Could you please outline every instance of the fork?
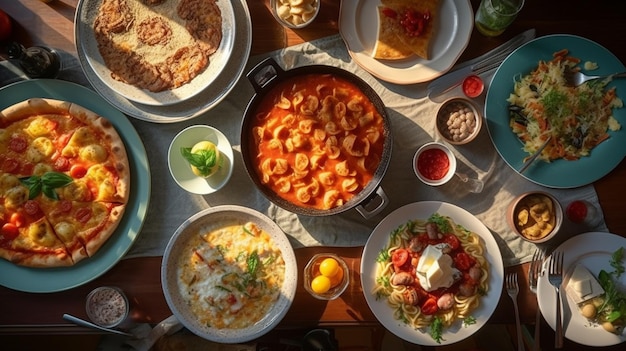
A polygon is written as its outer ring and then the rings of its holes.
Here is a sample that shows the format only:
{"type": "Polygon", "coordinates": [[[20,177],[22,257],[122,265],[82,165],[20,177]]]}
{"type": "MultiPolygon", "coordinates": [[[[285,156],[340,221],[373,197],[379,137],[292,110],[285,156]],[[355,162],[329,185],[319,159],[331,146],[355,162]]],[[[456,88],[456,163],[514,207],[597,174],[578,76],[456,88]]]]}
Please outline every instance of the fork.
{"type": "Polygon", "coordinates": [[[506,277],[506,289],[508,294],[513,302],[515,314],[516,322],[516,329],[517,337],[518,351],[525,351],[521,330],[521,326],[518,307],[517,301],[517,297],[519,292],[518,282],[516,273],[509,273],[506,277]]]}
{"type": "Polygon", "coordinates": [[[561,348],[563,345],[563,327],[561,313],[561,294],[560,290],[563,279],[563,252],[559,251],[556,251],[552,253],[549,266],[549,270],[548,281],[556,288],[556,323],[555,348],[561,348]]]}
{"type": "Polygon", "coordinates": [[[626,72],[616,73],[608,75],[601,75],[589,76],[579,71],[568,69],[564,70],[564,78],[567,85],[575,87],[579,86],[583,84],[588,81],[607,78],[609,79],[626,77],[626,72]]]}
{"type": "MultiPolygon", "coordinates": [[[[529,270],[529,287],[532,293],[536,295],[537,293],[537,283],[542,270],[544,255],[543,251],[539,249],[536,249],[533,255],[531,263],[529,270]]],[[[539,308],[537,308],[535,324],[534,339],[534,343],[533,350],[538,351],[540,348],[540,334],[541,312],[539,308]]]]}

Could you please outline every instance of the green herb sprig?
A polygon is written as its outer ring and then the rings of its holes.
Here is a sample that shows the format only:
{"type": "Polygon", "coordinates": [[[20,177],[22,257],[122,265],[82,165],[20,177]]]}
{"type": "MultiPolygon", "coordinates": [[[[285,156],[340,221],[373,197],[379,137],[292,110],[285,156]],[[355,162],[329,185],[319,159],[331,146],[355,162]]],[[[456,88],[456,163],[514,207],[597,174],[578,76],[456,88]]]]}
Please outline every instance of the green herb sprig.
{"type": "Polygon", "coordinates": [[[452,230],[450,223],[447,217],[445,217],[437,213],[434,213],[428,220],[428,222],[432,222],[436,224],[438,227],[441,233],[450,233],[452,230]]]}
{"type": "Polygon", "coordinates": [[[67,186],[73,182],[73,178],[65,174],[57,172],[47,172],[40,176],[33,175],[32,176],[20,178],[20,181],[29,189],[29,199],[31,200],[38,196],[42,192],[48,197],[55,200],[59,199],[58,195],[55,191],[55,189],[67,186]]]}
{"type": "Polygon", "coordinates": [[[431,324],[430,327],[430,335],[436,342],[440,344],[443,339],[443,320],[438,316],[433,319],[431,324]]]}
{"type": "Polygon", "coordinates": [[[625,273],[625,268],[623,262],[622,262],[624,258],[624,249],[625,248],[621,247],[615,251],[612,255],[610,260],[610,264],[613,269],[614,269],[613,274],[614,274],[616,278],[620,278],[621,274],[625,273]]]}
{"type": "Polygon", "coordinates": [[[210,175],[212,170],[216,166],[217,160],[217,155],[216,150],[206,150],[206,149],[195,151],[197,152],[191,152],[192,148],[186,147],[182,147],[181,152],[182,156],[193,166],[196,167],[201,175],[206,176],[210,175]]]}

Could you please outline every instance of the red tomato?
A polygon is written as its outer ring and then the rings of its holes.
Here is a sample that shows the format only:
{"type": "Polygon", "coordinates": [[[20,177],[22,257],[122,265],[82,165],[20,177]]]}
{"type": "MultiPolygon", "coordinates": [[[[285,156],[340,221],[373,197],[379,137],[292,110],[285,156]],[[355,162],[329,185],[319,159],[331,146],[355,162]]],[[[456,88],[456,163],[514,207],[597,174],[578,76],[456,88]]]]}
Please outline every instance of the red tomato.
{"type": "Polygon", "coordinates": [[[0,42],[2,42],[6,41],[10,38],[12,31],[12,22],[10,17],[5,12],[0,9],[0,42]]]}
{"type": "Polygon", "coordinates": [[[19,235],[19,230],[17,226],[11,223],[5,223],[2,227],[0,231],[0,233],[5,239],[10,240],[14,239],[15,238],[19,235]]]}
{"type": "Polygon", "coordinates": [[[452,234],[446,234],[445,236],[444,234],[443,242],[447,244],[451,247],[452,250],[456,250],[460,245],[460,241],[456,235],[452,234]]]}
{"type": "Polygon", "coordinates": [[[21,213],[15,212],[11,214],[10,219],[10,223],[18,227],[22,227],[25,223],[25,219],[23,215],[21,213]]]}
{"type": "Polygon", "coordinates": [[[421,309],[422,312],[427,315],[432,315],[438,312],[437,300],[436,299],[431,297],[432,298],[429,298],[422,304],[421,309]]]}
{"type": "Polygon", "coordinates": [[[75,165],[71,167],[70,172],[70,176],[75,179],[79,179],[85,176],[87,172],[87,169],[84,167],[80,165],[75,165]]]}
{"type": "Polygon", "coordinates": [[[470,269],[475,263],[475,261],[473,257],[464,252],[460,252],[454,257],[454,261],[455,265],[459,270],[466,271],[470,269]]]}
{"type": "Polygon", "coordinates": [[[393,251],[391,259],[392,259],[392,263],[397,267],[400,267],[406,263],[409,257],[409,252],[405,249],[400,248],[393,251]]]}

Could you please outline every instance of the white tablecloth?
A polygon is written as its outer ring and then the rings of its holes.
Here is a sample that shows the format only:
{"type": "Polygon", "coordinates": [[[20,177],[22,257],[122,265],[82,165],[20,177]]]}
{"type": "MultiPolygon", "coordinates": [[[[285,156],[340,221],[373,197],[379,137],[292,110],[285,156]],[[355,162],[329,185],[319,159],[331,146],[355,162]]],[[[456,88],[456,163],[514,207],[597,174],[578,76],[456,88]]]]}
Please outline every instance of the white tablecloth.
{"type": "MultiPolygon", "coordinates": [[[[419,146],[435,139],[434,116],[438,105],[426,97],[426,84],[400,86],[383,82],[373,77],[352,61],[340,36],[331,36],[264,55],[250,58],[247,69],[231,93],[213,109],[194,119],[172,124],[158,124],[130,118],[146,148],[150,165],[152,189],[149,207],[142,230],[126,257],[161,256],[171,236],[185,219],[205,208],[228,204],[247,206],[266,214],[279,225],[288,236],[294,248],[319,245],[332,246],[363,246],[374,227],[389,213],[402,206],[413,202],[429,200],[449,202],[469,211],[484,223],[494,235],[501,251],[505,266],[529,261],[536,246],[519,238],[508,228],[505,215],[506,207],[516,195],[529,190],[543,190],[554,194],[564,207],[574,199],[584,199],[599,207],[597,195],[592,185],[573,189],[549,189],[530,182],[508,167],[495,150],[484,127],[477,139],[465,146],[453,147],[459,162],[458,169],[485,182],[485,189],[479,194],[470,193],[458,177],[441,187],[428,187],[418,180],[412,170],[412,156],[419,146]],[[354,209],[338,215],[323,217],[298,216],[272,204],[257,190],[245,171],[240,152],[240,127],[247,103],[255,93],[245,75],[253,66],[269,55],[274,57],[284,69],[313,64],[333,65],[355,73],[369,83],[380,96],[387,107],[394,141],[392,156],[388,169],[380,184],[390,201],[381,213],[367,221],[354,209]],[[235,154],[233,175],[227,185],[216,193],[204,196],[191,194],[178,187],[169,174],[167,163],[167,154],[170,141],[182,129],[193,124],[208,124],[221,130],[231,142],[235,154]]],[[[88,85],[75,58],[64,54],[64,68],[58,78],[77,82],[88,85]]],[[[588,231],[608,231],[604,220],[595,228],[577,227],[566,221],[561,231],[550,245],[555,245],[573,235],[588,231]]],[[[0,86],[19,78],[2,75],[0,79],[0,86]]],[[[459,94],[457,89],[449,94],[459,94]]],[[[477,100],[481,108],[483,101],[477,100]]]]}

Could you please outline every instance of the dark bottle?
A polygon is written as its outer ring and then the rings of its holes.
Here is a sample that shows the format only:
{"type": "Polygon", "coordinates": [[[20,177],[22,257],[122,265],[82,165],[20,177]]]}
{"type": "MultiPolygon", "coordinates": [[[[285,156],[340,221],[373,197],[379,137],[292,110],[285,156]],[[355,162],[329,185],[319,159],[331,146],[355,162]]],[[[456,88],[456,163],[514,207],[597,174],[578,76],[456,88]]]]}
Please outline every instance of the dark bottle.
{"type": "Polygon", "coordinates": [[[22,45],[15,42],[9,45],[8,52],[9,58],[12,59],[18,60],[21,67],[28,76],[32,78],[55,78],[60,69],[60,60],[58,54],[54,51],[46,47],[36,46],[26,48],[22,45]]]}

